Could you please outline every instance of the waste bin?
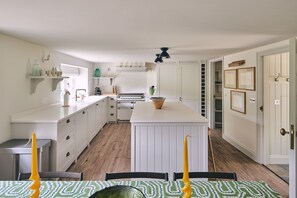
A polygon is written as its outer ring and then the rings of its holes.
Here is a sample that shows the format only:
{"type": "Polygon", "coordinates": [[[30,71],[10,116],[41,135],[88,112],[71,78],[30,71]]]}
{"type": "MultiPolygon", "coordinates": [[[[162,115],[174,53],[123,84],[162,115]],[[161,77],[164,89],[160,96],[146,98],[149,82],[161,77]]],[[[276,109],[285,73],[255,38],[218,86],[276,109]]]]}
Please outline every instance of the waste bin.
{"type": "MultiPolygon", "coordinates": [[[[18,176],[19,172],[31,172],[31,142],[26,145],[29,139],[13,139],[0,144],[0,180],[16,180],[18,176]]],[[[50,139],[37,139],[37,145],[38,165],[39,171],[49,171],[50,164],[49,166],[49,161],[51,141],[50,139]]]]}

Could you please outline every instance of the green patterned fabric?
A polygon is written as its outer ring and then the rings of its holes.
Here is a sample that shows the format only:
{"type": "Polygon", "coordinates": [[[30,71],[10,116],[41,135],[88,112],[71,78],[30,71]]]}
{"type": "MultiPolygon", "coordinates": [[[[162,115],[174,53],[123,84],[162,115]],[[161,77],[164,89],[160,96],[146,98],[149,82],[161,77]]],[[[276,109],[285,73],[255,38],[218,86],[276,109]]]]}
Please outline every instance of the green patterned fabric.
{"type": "MultiPolygon", "coordinates": [[[[136,187],[144,193],[148,198],[171,197],[180,197],[182,194],[181,188],[184,184],[182,182],[172,181],[167,182],[165,181],[41,181],[40,193],[40,197],[74,197],[88,197],[95,193],[95,192],[110,186],[117,185],[128,185],[136,187]]],[[[265,182],[245,181],[237,181],[239,182],[231,181],[191,181],[192,193],[192,197],[214,198],[231,197],[241,197],[256,198],[254,197],[268,198],[281,197],[280,195],[268,186],[265,182]]],[[[29,188],[32,182],[30,181],[0,181],[0,197],[16,197],[20,198],[29,197],[32,191],[29,188]]]]}

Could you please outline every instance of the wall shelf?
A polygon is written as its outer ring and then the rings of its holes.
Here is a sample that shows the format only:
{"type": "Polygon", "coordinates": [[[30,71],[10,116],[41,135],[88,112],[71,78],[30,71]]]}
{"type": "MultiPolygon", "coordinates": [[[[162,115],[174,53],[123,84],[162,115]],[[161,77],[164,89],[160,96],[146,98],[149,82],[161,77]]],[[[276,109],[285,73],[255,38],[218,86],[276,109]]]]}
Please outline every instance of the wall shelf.
{"type": "Polygon", "coordinates": [[[116,71],[121,72],[145,72],[147,70],[146,66],[117,66],[116,69],[116,71]]]}
{"type": "Polygon", "coordinates": [[[56,90],[58,83],[62,81],[64,79],[69,77],[52,76],[54,77],[46,76],[27,76],[26,78],[30,79],[31,81],[31,94],[35,93],[37,87],[39,83],[40,83],[46,79],[51,79],[52,81],[52,91],[56,90]]]}
{"type": "Polygon", "coordinates": [[[110,80],[110,85],[112,85],[112,81],[113,81],[115,77],[109,77],[105,76],[103,77],[93,77],[94,80],[99,80],[97,81],[102,80],[110,80]]]}

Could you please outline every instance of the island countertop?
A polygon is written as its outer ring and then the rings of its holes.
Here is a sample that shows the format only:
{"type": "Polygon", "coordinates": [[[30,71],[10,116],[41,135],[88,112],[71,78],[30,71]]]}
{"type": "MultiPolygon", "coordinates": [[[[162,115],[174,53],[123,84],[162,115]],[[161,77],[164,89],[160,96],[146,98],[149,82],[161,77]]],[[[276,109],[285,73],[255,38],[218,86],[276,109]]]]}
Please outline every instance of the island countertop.
{"type": "Polygon", "coordinates": [[[191,109],[179,102],[166,102],[166,100],[162,108],[163,109],[155,109],[152,102],[137,102],[135,105],[130,121],[131,123],[150,122],[158,123],[159,122],[173,122],[177,123],[181,122],[185,123],[204,122],[202,123],[207,122],[209,121],[204,117],[193,111],[191,109]]]}

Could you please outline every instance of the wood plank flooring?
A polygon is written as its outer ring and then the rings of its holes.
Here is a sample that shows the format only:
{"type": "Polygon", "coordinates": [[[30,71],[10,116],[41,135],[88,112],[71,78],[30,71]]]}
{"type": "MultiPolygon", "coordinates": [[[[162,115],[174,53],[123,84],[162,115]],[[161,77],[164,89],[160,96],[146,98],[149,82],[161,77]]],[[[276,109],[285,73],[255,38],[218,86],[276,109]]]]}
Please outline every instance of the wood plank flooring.
{"type": "MultiPolygon", "coordinates": [[[[103,129],[93,140],[90,145],[80,156],[77,162],[70,167],[68,171],[84,172],[84,180],[105,180],[105,172],[115,172],[130,171],[130,123],[121,123],[117,124],[107,124],[103,129]]],[[[221,130],[212,130],[212,141],[217,171],[226,171],[236,172],[239,180],[247,180],[264,181],[277,191],[284,197],[288,197],[288,184],[283,181],[262,165],[253,161],[223,139],[221,137],[221,130]]],[[[209,171],[213,170],[211,158],[209,155],[209,171]]]]}

